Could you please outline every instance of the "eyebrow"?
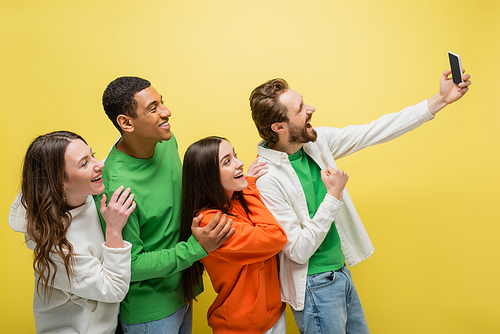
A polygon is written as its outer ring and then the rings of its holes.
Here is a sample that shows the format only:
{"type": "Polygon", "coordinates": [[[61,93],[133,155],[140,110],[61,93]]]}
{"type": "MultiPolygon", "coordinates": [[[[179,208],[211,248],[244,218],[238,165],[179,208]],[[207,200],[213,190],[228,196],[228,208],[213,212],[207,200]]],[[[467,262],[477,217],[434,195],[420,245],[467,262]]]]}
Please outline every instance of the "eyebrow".
{"type": "MultiPolygon", "coordinates": [[[[149,110],[151,106],[155,105],[159,102],[156,100],[155,100],[151,102],[146,106],[146,110],[149,110]]],[[[160,101],[163,102],[163,97],[164,96],[160,95],[160,101]]]]}
{"type": "Polygon", "coordinates": [[[79,166],[82,162],[83,161],[88,159],[88,155],[87,155],[83,157],[77,162],[77,166],[79,166]]]}
{"type": "MultiPolygon", "coordinates": [[[[77,166],[81,164],[81,162],[89,158],[89,155],[88,154],[84,156],[79,160],[78,159],[77,166]]],[[[89,149],[92,155],[92,148],[89,147],[89,149]]]]}
{"type": "Polygon", "coordinates": [[[227,154],[220,159],[220,163],[222,163],[224,159],[225,159],[231,156],[231,154],[227,154]]]}
{"type": "MultiPolygon", "coordinates": [[[[231,153],[229,153],[227,154],[221,158],[219,163],[222,163],[225,158],[226,160],[226,158],[231,156],[231,153]]],[[[234,148],[233,149],[232,154],[235,155],[236,155],[234,148]]]]}
{"type": "Polygon", "coordinates": [[[152,106],[157,104],[157,100],[155,100],[153,101],[147,105],[146,110],[149,110],[151,107],[152,106]]]}
{"type": "Polygon", "coordinates": [[[304,103],[303,99],[302,99],[298,110],[297,113],[298,113],[302,110],[304,103]]]}

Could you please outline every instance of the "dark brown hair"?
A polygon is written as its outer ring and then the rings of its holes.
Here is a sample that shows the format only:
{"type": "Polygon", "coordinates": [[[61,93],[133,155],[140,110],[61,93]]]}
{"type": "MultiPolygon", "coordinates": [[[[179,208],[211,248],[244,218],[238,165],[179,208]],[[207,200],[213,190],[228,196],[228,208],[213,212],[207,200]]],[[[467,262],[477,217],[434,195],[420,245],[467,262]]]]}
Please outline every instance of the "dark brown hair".
{"type": "Polygon", "coordinates": [[[46,301],[50,299],[52,288],[57,270],[57,266],[53,256],[59,256],[63,262],[69,282],[75,275],[73,267],[74,263],[74,257],[73,246],[65,237],[71,221],[71,216],[64,200],[65,158],[65,154],[67,147],[72,140],[79,139],[85,142],[81,136],[67,131],[57,131],[37,137],[30,145],[24,159],[21,188],[22,192],[22,203],[27,212],[27,224],[26,231],[28,236],[35,244],[33,259],[33,268],[38,277],[36,286],[38,295],[46,301]],[[41,283],[43,283],[43,298],[40,294],[41,283]]]}
{"type": "Polygon", "coordinates": [[[249,97],[252,117],[260,136],[269,143],[276,143],[278,140],[278,135],[271,129],[271,125],[275,123],[284,122],[288,121],[287,110],[283,104],[279,102],[279,97],[290,87],[284,79],[279,78],[267,81],[254,89],[249,97]]]}
{"type": "MultiPolygon", "coordinates": [[[[242,191],[236,191],[233,195],[233,199],[229,198],[221,183],[219,161],[219,147],[221,142],[227,140],[221,137],[212,136],[200,140],[192,144],[186,151],[184,156],[183,169],[181,207],[181,214],[180,241],[187,241],[192,234],[191,231],[192,220],[197,214],[205,209],[214,209],[222,211],[226,214],[231,215],[232,200],[239,200],[246,212],[248,209],[242,191]]],[[[204,270],[204,266],[200,261],[196,261],[191,267],[186,269],[181,272],[181,287],[184,303],[192,304],[193,299],[196,300],[196,286],[200,284],[204,270]]]]}

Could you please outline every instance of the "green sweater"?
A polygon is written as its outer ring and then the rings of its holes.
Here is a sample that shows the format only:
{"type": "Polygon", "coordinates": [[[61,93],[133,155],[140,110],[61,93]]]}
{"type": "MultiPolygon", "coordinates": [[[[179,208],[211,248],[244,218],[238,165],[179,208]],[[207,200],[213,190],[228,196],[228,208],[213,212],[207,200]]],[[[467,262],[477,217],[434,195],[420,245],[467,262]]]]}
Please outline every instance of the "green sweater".
{"type": "MultiPolygon", "coordinates": [[[[179,282],[181,271],[207,255],[192,235],[187,242],[179,242],[181,186],[182,165],[179,157],[176,139],[173,135],[170,140],[158,143],[152,157],[148,159],[137,159],[118,151],[114,145],[106,159],[103,174],[106,195],[108,200],[119,186],[130,187],[135,196],[136,207],[123,230],[123,238],[132,244],[131,272],[132,272],[130,288],[120,307],[120,319],[129,324],[134,324],[159,320],[172,314],[183,305],[179,282]]],[[[98,208],[101,196],[95,196],[95,201],[98,208]]],[[[105,231],[105,223],[100,215],[102,227],[105,231]]]]}

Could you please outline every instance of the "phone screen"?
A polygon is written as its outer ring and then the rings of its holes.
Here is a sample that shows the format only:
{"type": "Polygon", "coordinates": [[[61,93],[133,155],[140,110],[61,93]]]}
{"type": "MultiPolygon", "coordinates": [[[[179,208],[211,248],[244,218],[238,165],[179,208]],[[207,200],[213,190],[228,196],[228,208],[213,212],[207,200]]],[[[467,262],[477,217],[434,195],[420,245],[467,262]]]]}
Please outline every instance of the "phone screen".
{"type": "Polygon", "coordinates": [[[449,52],[449,57],[452,74],[452,78],[454,83],[457,85],[462,82],[462,70],[461,65],[460,56],[451,52],[449,52]]]}

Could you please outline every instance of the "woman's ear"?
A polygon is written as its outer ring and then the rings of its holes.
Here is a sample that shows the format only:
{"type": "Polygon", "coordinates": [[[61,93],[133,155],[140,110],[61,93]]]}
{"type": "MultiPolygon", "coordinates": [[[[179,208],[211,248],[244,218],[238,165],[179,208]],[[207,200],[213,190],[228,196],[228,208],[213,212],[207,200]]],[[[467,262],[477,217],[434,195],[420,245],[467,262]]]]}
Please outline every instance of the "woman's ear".
{"type": "Polygon", "coordinates": [[[117,122],[121,129],[126,132],[132,132],[134,131],[133,120],[134,119],[129,116],[127,116],[125,115],[121,114],[117,116],[117,122]]]}

